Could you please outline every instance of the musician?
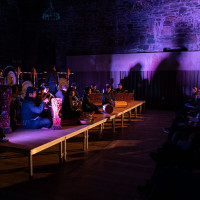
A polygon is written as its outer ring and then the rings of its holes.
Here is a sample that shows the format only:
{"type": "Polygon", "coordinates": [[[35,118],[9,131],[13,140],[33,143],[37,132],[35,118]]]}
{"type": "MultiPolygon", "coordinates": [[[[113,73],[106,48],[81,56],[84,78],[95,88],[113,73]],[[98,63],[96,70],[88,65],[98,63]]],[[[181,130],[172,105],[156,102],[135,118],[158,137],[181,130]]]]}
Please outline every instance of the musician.
{"type": "Polygon", "coordinates": [[[50,70],[47,74],[46,80],[45,83],[48,84],[49,88],[49,92],[55,95],[57,91],[58,79],[58,77],[55,65],[53,65],[50,69],[50,70]]]}
{"type": "Polygon", "coordinates": [[[62,116],[65,118],[69,118],[80,117],[81,111],[81,109],[74,99],[75,93],[75,89],[71,87],[71,88],[68,89],[64,97],[64,100],[62,106],[62,116]]]}
{"type": "Polygon", "coordinates": [[[82,106],[84,112],[88,112],[93,113],[91,112],[99,113],[98,107],[91,102],[90,100],[90,96],[92,92],[91,87],[87,87],[86,86],[84,95],[83,99],[82,106]]]}
{"type": "Polygon", "coordinates": [[[98,91],[97,88],[96,84],[92,84],[91,87],[91,93],[100,93],[99,89],[98,91]]]}
{"type": "Polygon", "coordinates": [[[57,98],[61,98],[63,103],[64,99],[64,96],[67,91],[67,86],[65,85],[63,85],[60,90],[57,91],[56,96],[57,98]]]}
{"type": "Polygon", "coordinates": [[[80,107],[82,106],[82,99],[80,98],[80,94],[79,96],[77,89],[76,91],[77,87],[76,83],[72,83],[71,88],[73,88],[75,93],[74,97],[73,98],[74,105],[76,103],[77,106],[80,107]]]}
{"type": "Polygon", "coordinates": [[[36,104],[36,89],[32,87],[28,87],[26,92],[26,96],[22,104],[21,115],[22,123],[23,127],[27,128],[28,129],[39,129],[44,127],[45,128],[49,128],[52,126],[52,122],[51,119],[47,118],[43,118],[38,115],[41,114],[44,108],[45,103],[46,103],[50,102],[48,98],[44,99],[40,105],[38,107],[36,104]]]}
{"type": "Polygon", "coordinates": [[[41,112],[39,116],[43,118],[47,118],[52,119],[51,108],[51,99],[55,97],[52,93],[49,92],[49,90],[48,86],[44,85],[41,87],[40,88],[40,89],[36,97],[36,105],[40,106],[39,105],[41,104],[44,99],[48,98],[49,102],[48,100],[48,103],[45,103],[43,111],[41,112]]]}
{"type": "Polygon", "coordinates": [[[77,87],[76,83],[72,83],[71,88],[74,88],[75,96],[74,97],[75,99],[79,99],[80,101],[80,97],[77,91],[77,87]]]}
{"type": "Polygon", "coordinates": [[[118,87],[115,91],[117,93],[126,93],[127,91],[123,89],[123,87],[121,83],[120,84],[119,82],[118,87]]]}
{"type": "Polygon", "coordinates": [[[111,86],[109,85],[106,86],[106,90],[103,94],[102,99],[102,105],[109,104],[110,105],[114,104],[114,102],[115,100],[111,91],[111,86]]]}

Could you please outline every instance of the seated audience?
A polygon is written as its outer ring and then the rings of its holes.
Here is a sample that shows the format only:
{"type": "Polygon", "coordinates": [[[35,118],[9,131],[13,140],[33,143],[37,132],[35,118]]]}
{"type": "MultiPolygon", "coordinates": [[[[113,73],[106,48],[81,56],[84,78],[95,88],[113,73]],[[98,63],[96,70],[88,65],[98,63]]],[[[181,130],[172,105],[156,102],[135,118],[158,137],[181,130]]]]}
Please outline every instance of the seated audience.
{"type": "Polygon", "coordinates": [[[86,87],[85,89],[85,93],[83,98],[82,107],[84,112],[88,112],[93,113],[91,112],[99,113],[98,107],[91,102],[90,99],[91,89],[90,87],[86,87]]]}
{"type": "Polygon", "coordinates": [[[68,89],[64,97],[64,100],[62,106],[62,116],[65,118],[71,118],[80,117],[81,112],[81,108],[80,107],[74,99],[75,93],[75,89],[71,87],[71,88],[68,89]]]}
{"type": "Polygon", "coordinates": [[[111,91],[111,86],[109,85],[106,86],[106,90],[103,94],[102,99],[102,105],[108,104],[111,105],[113,104],[115,100],[111,91]]]}
{"type": "Polygon", "coordinates": [[[23,127],[30,129],[39,129],[44,127],[45,128],[50,128],[52,125],[52,120],[48,118],[43,118],[39,116],[42,112],[44,109],[45,103],[48,103],[50,99],[46,98],[44,99],[38,107],[36,104],[36,89],[32,87],[28,87],[26,92],[26,96],[22,104],[21,114],[21,118],[23,127]]]}
{"type": "Polygon", "coordinates": [[[91,93],[100,93],[99,89],[98,91],[97,88],[96,84],[92,84],[91,87],[91,93]]]}

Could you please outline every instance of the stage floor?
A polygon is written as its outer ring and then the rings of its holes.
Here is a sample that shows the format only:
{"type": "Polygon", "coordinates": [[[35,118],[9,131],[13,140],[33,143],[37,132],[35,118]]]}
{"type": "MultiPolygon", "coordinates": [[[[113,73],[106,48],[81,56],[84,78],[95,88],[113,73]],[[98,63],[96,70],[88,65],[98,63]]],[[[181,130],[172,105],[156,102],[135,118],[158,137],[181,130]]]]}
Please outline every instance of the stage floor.
{"type": "Polygon", "coordinates": [[[121,127],[121,119],[116,120],[116,132],[112,133],[112,123],[105,124],[102,138],[99,141],[99,129],[93,129],[89,134],[89,147],[88,151],[84,152],[82,146],[82,136],[77,136],[70,139],[67,144],[67,162],[59,166],[58,159],[59,145],[54,146],[34,156],[34,176],[32,181],[29,181],[28,170],[28,158],[19,153],[1,152],[0,157],[0,177],[1,199],[11,199],[15,198],[24,199],[66,199],[70,200],[75,199],[117,199],[121,200],[128,199],[139,199],[140,195],[137,192],[137,185],[144,185],[147,179],[150,179],[155,167],[155,162],[149,157],[149,153],[154,151],[166,141],[167,137],[162,131],[161,127],[168,127],[171,123],[175,112],[155,110],[146,110],[144,114],[138,114],[137,118],[132,117],[130,123],[127,115],[125,118],[124,127],[121,127]]]}

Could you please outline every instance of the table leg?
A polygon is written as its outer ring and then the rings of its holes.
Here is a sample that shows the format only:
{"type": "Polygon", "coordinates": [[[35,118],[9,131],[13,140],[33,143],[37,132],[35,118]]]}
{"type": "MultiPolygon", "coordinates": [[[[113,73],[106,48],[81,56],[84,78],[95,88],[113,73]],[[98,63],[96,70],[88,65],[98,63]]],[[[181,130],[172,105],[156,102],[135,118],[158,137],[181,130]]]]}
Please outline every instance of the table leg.
{"type": "Polygon", "coordinates": [[[66,162],[67,151],[66,148],[66,138],[64,141],[64,162],[66,162]]]}
{"type": "Polygon", "coordinates": [[[112,121],[112,127],[114,133],[115,131],[115,118],[113,118],[112,121]]]}
{"type": "Polygon", "coordinates": [[[103,124],[100,124],[100,127],[99,138],[102,138],[103,128],[103,124]]]}
{"type": "Polygon", "coordinates": [[[33,161],[31,151],[29,154],[29,177],[32,178],[33,176],[33,161]]]}
{"type": "Polygon", "coordinates": [[[83,144],[83,149],[85,152],[88,148],[88,130],[86,130],[83,134],[84,139],[83,144]]]}
{"type": "Polygon", "coordinates": [[[125,126],[124,125],[124,114],[122,114],[121,117],[121,127],[125,126]]]}
{"type": "Polygon", "coordinates": [[[137,118],[137,106],[135,109],[135,118],[137,118]]]}
{"type": "Polygon", "coordinates": [[[140,109],[139,112],[141,115],[142,111],[142,105],[140,105],[140,109]]]}
{"type": "Polygon", "coordinates": [[[131,122],[131,111],[129,111],[129,122],[131,122]]]}
{"type": "Polygon", "coordinates": [[[60,142],[59,147],[59,162],[62,163],[63,161],[63,142],[60,142]]]}

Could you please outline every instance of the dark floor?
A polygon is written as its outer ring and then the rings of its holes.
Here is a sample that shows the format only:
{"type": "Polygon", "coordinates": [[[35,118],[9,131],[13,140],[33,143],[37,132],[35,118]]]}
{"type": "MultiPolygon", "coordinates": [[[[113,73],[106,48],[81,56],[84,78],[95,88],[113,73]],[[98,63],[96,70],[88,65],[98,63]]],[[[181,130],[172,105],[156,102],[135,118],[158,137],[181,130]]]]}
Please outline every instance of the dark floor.
{"type": "Polygon", "coordinates": [[[71,200],[82,199],[101,200],[99,199],[132,200],[146,199],[138,191],[138,186],[145,185],[146,181],[150,179],[154,171],[156,164],[150,157],[149,153],[156,150],[159,147],[167,140],[167,136],[162,131],[162,127],[168,127],[171,123],[175,113],[171,111],[151,110],[146,110],[143,114],[139,115],[137,119],[132,119],[131,123],[125,121],[125,127],[121,128],[119,123],[117,127],[116,133],[112,133],[111,124],[106,123],[104,133],[102,139],[98,139],[98,129],[89,132],[89,150],[85,154],[82,149],[82,137],[73,138],[68,141],[67,152],[67,162],[64,164],[58,164],[58,145],[36,155],[33,159],[34,165],[34,177],[32,181],[29,181],[28,172],[28,159],[22,155],[17,153],[3,152],[0,153],[0,199],[57,199],[66,199],[71,200]]]}

